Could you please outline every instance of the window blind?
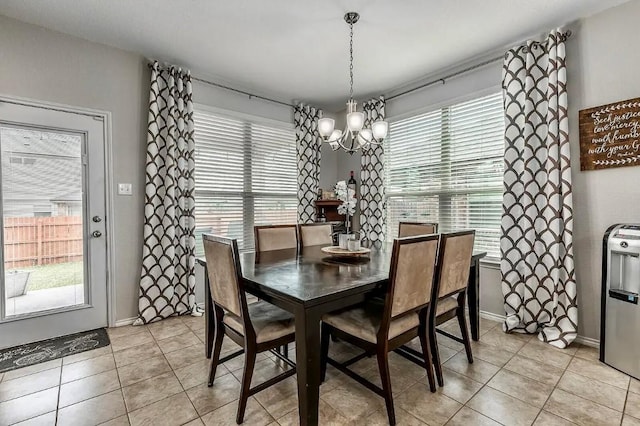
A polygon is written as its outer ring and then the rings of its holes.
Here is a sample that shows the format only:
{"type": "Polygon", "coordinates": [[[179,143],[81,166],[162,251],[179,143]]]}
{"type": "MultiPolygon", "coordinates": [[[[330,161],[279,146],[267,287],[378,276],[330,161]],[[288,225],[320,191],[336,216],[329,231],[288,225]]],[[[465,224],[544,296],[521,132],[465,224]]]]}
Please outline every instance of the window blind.
{"type": "Polygon", "coordinates": [[[296,223],[297,213],[297,172],[294,129],[286,124],[279,125],[262,123],[259,119],[236,118],[197,109],[194,113],[195,147],[195,182],[197,255],[204,255],[201,237],[202,233],[211,233],[237,239],[240,250],[248,250],[254,248],[253,225],[262,225],[296,223]]]}
{"type": "Polygon", "coordinates": [[[398,222],[403,221],[437,222],[442,233],[472,228],[476,230],[476,250],[487,251],[490,258],[499,258],[499,244],[503,185],[504,127],[504,116],[501,92],[433,111],[391,122],[389,136],[385,141],[385,167],[387,203],[387,235],[395,239],[398,233],[398,222]]]}

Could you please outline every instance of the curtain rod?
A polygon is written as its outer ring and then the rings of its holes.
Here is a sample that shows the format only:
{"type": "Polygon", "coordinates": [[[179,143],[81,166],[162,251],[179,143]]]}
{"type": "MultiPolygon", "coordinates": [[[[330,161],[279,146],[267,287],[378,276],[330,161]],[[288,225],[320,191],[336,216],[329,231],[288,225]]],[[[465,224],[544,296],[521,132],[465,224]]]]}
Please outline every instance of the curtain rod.
{"type": "MultiPolygon", "coordinates": [[[[440,83],[445,84],[447,80],[504,59],[504,55],[501,55],[471,66],[438,79],[434,80],[385,98],[388,101],[431,86],[440,83]]],[[[249,92],[211,81],[193,76],[190,76],[192,80],[241,94],[250,97],[266,101],[293,108],[295,108],[296,105],[269,98],[264,96],[254,94],[249,92]]],[[[572,33],[570,30],[562,34],[563,38],[563,41],[570,37],[572,33]]],[[[153,63],[149,62],[148,67],[153,69],[153,63]]]]}
{"type": "Polygon", "coordinates": [[[255,98],[274,103],[289,107],[295,108],[295,105],[284,102],[248,92],[228,86],[213,82],[207,80],[192,76],[192,80],[224,89],[245,95],[250,98],[255,98]]]}
{"type": "MultiPolygon", "coordinates": [[[[192,75],[191,78],[193,81],[197,81],[202,83],[220,88],[241,94],[248,96],[250,99],[254,98],[278,104],[289,107],[295,108],[295,105],[284,102],[248,92],[218,83],[197,77],[192,75]]],[[[153,64],[151,62],[147,64],[150,69],[153,68],[153,64]]]]}
{"type": "MultiPolygon", "coordinates": [[[[388,101],[408,94],[421,89],[440,83],[445,84],[447,80],[469,72],[479,68],[483,67],[492,63],[500,61],[504,59],[505,55],[504,54],[500,56],[492,58],[477,64],[471,66],[443,77],[420,85],[391,96],[384,98],[388,101]]],[[[572,34],[570,30],[562,34],[563,41],[566,41],[572,34]]],[[[534,42],[537,43],[542,43],[540,42],[534,42]]]]}

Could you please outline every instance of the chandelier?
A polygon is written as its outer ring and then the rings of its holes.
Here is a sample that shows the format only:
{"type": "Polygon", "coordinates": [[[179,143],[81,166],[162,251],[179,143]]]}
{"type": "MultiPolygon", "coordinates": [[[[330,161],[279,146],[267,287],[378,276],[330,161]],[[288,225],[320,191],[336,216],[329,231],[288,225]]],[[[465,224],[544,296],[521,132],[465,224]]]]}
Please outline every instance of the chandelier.
{"type": "Polygon", "coordinates": [[[356,107],[357,103],[353,98],[353,26],[359,19],[360,15],[355,12],[347,12],[344,17],[345,22],[349,25],[350,31],[350,95],[347,104],[347,109],[346,126],[344,131],[335,128],[335,120],[330,118],[321,118],[318,122],[318,131],[324,141],[329,143],[334,152],[340,148],[351,154],[355,152],[359,149],[363,149],[373,145],[381,144],[388,132],[388,122],[381,120],[372,123],[371,129],[364,128],[365,116],[363,112],[358,112],[356,107]]]}

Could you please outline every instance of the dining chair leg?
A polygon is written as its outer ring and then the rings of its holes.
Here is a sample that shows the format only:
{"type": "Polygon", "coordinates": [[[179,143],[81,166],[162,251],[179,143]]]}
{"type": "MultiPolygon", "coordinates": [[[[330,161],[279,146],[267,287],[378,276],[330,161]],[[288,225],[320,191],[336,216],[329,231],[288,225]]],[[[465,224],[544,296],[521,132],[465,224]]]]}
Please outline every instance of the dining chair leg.
{"type": "Polygon", "coordinates": [[[442,388],[444,386],[443,375],[442,370],[437,343],[436,336],[435,328],[435,324],[429,324],[429,334],[428,338],[431,349],[431,353],[436,376],[438,385],[442,388]]]}
{"type": "Polygon", "coordinates": [[[208,382],[208,387],[212,387],[215,379],[216,370],[219,363],[219,359],[222,345],[224,337],[224,325],[221,323],[217,323],[215,327],[215,334],[213,344],[208,382]]]}
{"type": "Polygon", "coordinates": [[[465,349],[467,358],[469,363],[472,364],[473,360],[470,338],[465,316],[465,298],[466,300],[465,292],[461,292],[458,298],[458,307],[456,312],[458,321],[460,328],[462,338],[464,342],[465,349]]]}
{"type": "Polygon", "coordinates": [[[385,348],[381,351],[379,348],[377,355],[379,369],[387,412],[390,426],[394,426],[396,423],[392,392],[388,357],[388,353],[385,348]]]}
{"type": "Polygon", "coordinates": [[[422,351],[429,384],[430,392],[436,392],[436,387],[434,374],[432,360],[431,352],[428,333],[426,327],[419,331],[419,336],[421,344],[422,351]]]}
{"type": "Polygon", "coordinates": [[[245,345],[245,358],[240,397],[238,404],[236,423],[239,424],[243,423],[244,416],[248,398],[257,353],[255,348],[249,348],[245,345]]]}
{"type": "Polygon", "coordinates": [[[331,337],[330,328],[326,323],[322,323],[321,328],[321,382],[324,382],[326,377],[326,372],[328,359],[328,355],[329,345],[331,337]]]}
{"type": "Polygon", "coordinates": [[[282,353],[284,357],[288,358],[288,344],[286,344],[282,346],[282,353]]]}

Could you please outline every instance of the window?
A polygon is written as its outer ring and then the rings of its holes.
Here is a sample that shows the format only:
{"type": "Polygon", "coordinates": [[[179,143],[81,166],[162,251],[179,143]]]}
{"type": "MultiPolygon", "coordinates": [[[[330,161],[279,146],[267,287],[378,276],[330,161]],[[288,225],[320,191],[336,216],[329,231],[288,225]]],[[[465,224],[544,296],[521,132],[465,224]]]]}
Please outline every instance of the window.
{"type": "Polygon", "coordinates": [[[293,127],[285,123],[271,122],[267,124],[261,119],[239,118],[199,109],[194,112],[195,136],[195,182],[197,255],[204,254],[200,236],[206,232],[236,238],[240,249],[248,250],[254,248],[253,225],[297,223],[297,175],[295,135],[293,127]]]}
{"type": "Polygon", "coordinates": [[[439,229],[444,232],[466,229],[476,229],[476,250],[487,251],[488,257],[499,258],[499,245],[503,184],[504,138],[504,116],[501,93],[490,95],[390,123],[389,137],[385,140],[385,168],[387,203],[387,235],[391,238],[397,237],[399,221],[439,222],[439,229]]]}

